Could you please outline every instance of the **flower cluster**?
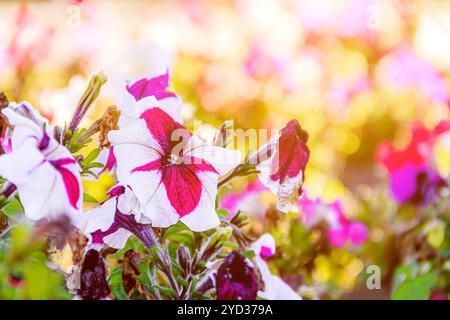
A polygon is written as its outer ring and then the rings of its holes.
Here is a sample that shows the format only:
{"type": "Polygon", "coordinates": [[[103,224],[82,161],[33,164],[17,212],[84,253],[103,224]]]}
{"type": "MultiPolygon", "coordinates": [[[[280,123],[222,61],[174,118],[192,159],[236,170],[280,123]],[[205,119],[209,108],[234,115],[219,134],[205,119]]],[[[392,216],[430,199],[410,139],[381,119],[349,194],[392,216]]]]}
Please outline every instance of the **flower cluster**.
{"type": "MultiPolygon", "coordinates": [[[[6,181],[2,194],[9,200],[16,191],[26,217],[39,223],[50,223],[67,216],[74,231],[82,234],[88,242],[76,250],[86,251],[84,259],[79,259],[79,281],[78,294],[85,299],[105,299],[111,294],[107,281],[107,270],[102,252],[105,248],[124,249],[131,237],[139,240],[152,256],[155,264],[171,287],[171,297],[178,299],[190,298],[195,291],[191,287],[197,278],[210,271],[217,273],[217,299],[256,299],[256,291],[263,299],[301,298],[287,284],[270,272],[265,260],[275,252],[274,240],[267,234],[253,244],[245,243],[255,254],[254,262],[249,264],[240,252],[232,252],[217,269],[204,268],[219,258],[218,254],[232,235],[220,224],[231,224],[239,234],[245,221],[236,214],[222,221],[217,212],[218,189],[237,177],[259,172],[259,179],[277,195],[277,206],[281,212],[291,210],[301,194],[305,168],[309,158],[307,135],[296,120],[291,121],[272,141],[242,162],[241,151],[209,144],[187,129],[182,123],[181,111],[182,102],[179,96],[169,90],[169,70],[164,74],[129,82],[123,87],[118,112],[112,107],[88,129],[79,128],[82,119],[99,94],[106,79],[102,73],[94,76],[78,104],[71,122],[64,130],[57,126],[52,127],[29,103],[7,103],[2,110],[3,127],[1,139],[3,153],[0,157],[0,174],[6,181]],[[156,230],[169,230],[176,225],[195,233],[207,232],[208,240],[196,251],[191,253],[180,247],[177,261],[173,261],[156,230]],[[83,208],[83,193],[82,175],[94,180],[102,174],[115,174],[115,183],[106,194],[106,200],[86,212],[83,208]],[[84,149],[95,133],[99,133],[99,147],[85,157],[77,152],[84,149]],[[174,264],[183,270],[178,276],[186,277],[184,286],[178,282],[174,264]]],[[[151,295],[159,299],[163,293],[153,287],[151,295]]],[[[153,281],[162,281],[157,276],[153,281]]]]}

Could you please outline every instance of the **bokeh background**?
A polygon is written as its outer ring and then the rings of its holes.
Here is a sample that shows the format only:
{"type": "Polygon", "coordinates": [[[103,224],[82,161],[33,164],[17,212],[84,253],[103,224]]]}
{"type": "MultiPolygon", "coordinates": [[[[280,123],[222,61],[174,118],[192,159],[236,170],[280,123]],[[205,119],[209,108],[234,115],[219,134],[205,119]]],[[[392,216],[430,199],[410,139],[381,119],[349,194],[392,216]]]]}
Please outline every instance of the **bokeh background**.
{"type": "MultiPolygon", "coordinates": [[[[439,0],[230,0],[202,1],[198,0],[110,1],[93,0],[75,1],[4,1],[0,1],[0,91],[5,91],[11,101],[28,100],[53,122],[59,124],[69,120],[90,74],[103,69],[110,79],[88,117],[93,120],[116,98],[118,81],[162,73],[170,65],[173,89],[184,99],[183,116],[188,124],[196,118],[217,128],[224,120],[234,119],[235,128],[281,128],[294,117],[308,133],[311,158],[307,169],[304,190],[311,199],[319,198],[325,203],[341,200],[346,217],[363,222],[368,228],[368,239],[360,245],[331,246],[324,241],[321,227],[307,228],[294,216],[255,215],[251,233],[259,234],[268,230],[274,235],[280,248],[271,265],[284,279],[308,298],[391,298],[395,284],[395,273],[400,268],[439,270],[427,296],[445,297],[448,293],[449,260],[448,255],[448,197],[442,200],[440,209],[411,234],[408,226],[425,209],[396,204],[389,187],[389,172],[376,160],[379,144],[388,141],[400,149],[411,142],[413,124],[419,123],[431,131],[441,120],[449,120],[450,52],[450,1],[439,0]],[[382,289],[370,290],[366,284],[369,265],[381,267],[382,289]]],[[[442,177],[448,176],[450,165],[448,153],[437,145],[429,153],[442,177]]],[[[100,183],[86,182],[87,191],[100,199],[112,180],[103,176],[100,183]]],[[[247,180],[241,179],[235,183],[236,190],[244,190],[247,180]]],[[[272,203],[270,197],[263,195],[257,200],[264,205],[272,203]]]]}

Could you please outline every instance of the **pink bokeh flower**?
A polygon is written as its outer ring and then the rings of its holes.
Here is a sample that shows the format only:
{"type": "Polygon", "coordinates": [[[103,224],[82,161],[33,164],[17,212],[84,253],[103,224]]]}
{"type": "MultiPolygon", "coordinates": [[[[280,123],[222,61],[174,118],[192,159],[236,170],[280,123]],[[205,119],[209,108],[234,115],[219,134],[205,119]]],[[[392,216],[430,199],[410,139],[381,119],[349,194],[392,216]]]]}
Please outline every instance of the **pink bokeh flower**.
{"type": "Polygon", "coordinates": [[[246,185],[248,186],[243,191],[235,193],[229,193],[223,196],[220,201],[220,207],[224,209],[228,210],[230,220],[239,210],[249,215],[261,218],[265,217],[266,207],[262,201],[261,196],[264,191],[271,192],[267,188],[258,181],[246,185]]]}
{"type": "Polygon", "coordinates": [[[392,87],[401,89],[402,90],[406,89],[419,90],[425,94],[430,100],[436,103],[448,104],[450,103],[447,85],[443,76],[432,65],[415,54],[412,49],[405,45],[400,47],[388,56],[380,65],[380,72],[392,87]]]}
{"type": "Polygon", "coordinates": [[[338,248],[343,246],[348,243],[358,246],[365,242],[368,237],[368,229],[362,222],[349,220],[346,216],[340,201],[336,201],[330,204],[326,204],[319,199],[312,200],[305,196],[299,200],[299,204],[302,210],[301,221],[309,228],[323,221],[327,223],[328,227],[327,232],[328,239],[331,245],[338,248]]]}
{"type": "Polygon", "coordinates": [[[382,143],[377,150],[377,160],[385,167],[389,174],[392,194],[395,199],[400,203],[412,203],[417,205],[426,204],[431,200],[437,188],[445,184],[444,178],[440,177],[433,165],[432,151],[436,140],[439,136],[450,130],[450,122],[446,121],[442,121],[432,130],[427,130],[421,123],[415,123],[412,128],[412,137],[410,143],[403,149],[396,149],[391,143],[382,143]]]}

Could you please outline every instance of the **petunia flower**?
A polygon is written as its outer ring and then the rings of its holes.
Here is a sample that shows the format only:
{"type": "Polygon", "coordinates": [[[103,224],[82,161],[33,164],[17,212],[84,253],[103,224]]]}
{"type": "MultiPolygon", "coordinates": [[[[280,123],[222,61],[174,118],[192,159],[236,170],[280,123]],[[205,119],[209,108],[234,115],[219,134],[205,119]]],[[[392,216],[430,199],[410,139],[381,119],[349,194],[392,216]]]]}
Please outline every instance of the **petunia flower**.
{"type": "Polygon", "coordinates": [[[266,262],[266,260],[275,254],[275,242],[273,238],[270,234],[266,233],[253,243],[251,247],[255,254],[254,260],[261,273],[262,279],[264,281],[265,287],[263,291],[258,291],[258,296],[267,300],[301,300],[301,297],[287,284],[279,277],[272,274],[266,262]]]}
{"type": "Polygon", "coordinates": [[[404,204],[409,203],[417,205],[425,205],[429,203],[438,189],[446,184],[445,177],[441,177],[435,167],[435,159],[432,158],[434,146],[439,137],[450,131],[450,122],[442,121],[432,130],[428,130],[419,123],[414,124],[412,131],[412,138],[409,144],[403,149],[396,149],[389,143],[384,143],[380,145],[377,151],[377,160],[388,170],[390,177],[391,191],[394,198],[400,203],[404,204]]]}
{"type": "Polygon", "coordinates": [[[140,120],[133,125],[109,133],[109,140],[114,147],[114,151],[117,161],[117,177],[122,184],[129,185],[139,200],[143,212],[152,222],[153,226],[160,227],[167,227],[180,220],[194,231],[203,231],[216,227],[220,221],[215,211],[218,177],[236,166],[240,161],[240,152],[208,145],[200,139],[193,135],[161,109],[156,107],[145,110],[140,116],[140,120]]]}
{"type": "Polygon", "coordinates": [[[336,201],[330,204],[324,203],[319,199],[311,200],[305,196],[299,200],[299,204],[302,210],[302,214],[300,218],[305,225],[310,228],[323,221],[327,223],[328,227],[327,231],[328,239],[331,245],[338,248],[343,246],[347,243],[350,243],[356,246],[360,245],[366,241],[368,237],[368,229],[362,222],[349,220],[346,216],[340,201],[336,201]]]}
{"type": "Polygon", "coordinates": [[[228,255],[220,266],[216,274],[216,284],[217,300],[255,300],[257,296],[258,286],[258,277],[251,263],[243,256],[235,251],[228,255]]]}
{"type": "Polygon", "coordinates": [[[119,249],[124,247],[128,239],[135,232],[140,235],[139,231],[144,225],[138,222],[150,223],[149,220],[141,215],[138,202],[130,188],[120,185],[116,185],[107,192],[108,199],[95,208],[78,216],[75,224],[87,237],[89,241],[88,247],[99,250],[106,244],[111,247],[119,249]]]}
{"type": "Polygon", "coordinates": [[[11,150],[0,157],[0,175],[15,185],[26,216],[34,221],[44,218],[50,218],[65,214],[71,217],[75,214],[80,212],[82,204],[82,189],[80,173],[80,168],[70,152],[53,138],[47,130],[47,121],[27,103],[12,104],[1,111],[13,129],[5,131],[4,140],[10,141],[11,150]]]}
{"type": "Polygon", "coordinates": [[[283,128],[278,136],[249,159],[256,162],[260,171],[259,178],[261,182],[277,195],[277,207],[281,212],[298,211],[296,204],[299,197],[302,193],[302,187],[304,179],[304,173],[309,157],[310,152],[307,144],[308,136],[307,132],[303,130],[297,120],[292,120],[283,128]],[[264,159],[263,151],[267,158],[264,159]]]}

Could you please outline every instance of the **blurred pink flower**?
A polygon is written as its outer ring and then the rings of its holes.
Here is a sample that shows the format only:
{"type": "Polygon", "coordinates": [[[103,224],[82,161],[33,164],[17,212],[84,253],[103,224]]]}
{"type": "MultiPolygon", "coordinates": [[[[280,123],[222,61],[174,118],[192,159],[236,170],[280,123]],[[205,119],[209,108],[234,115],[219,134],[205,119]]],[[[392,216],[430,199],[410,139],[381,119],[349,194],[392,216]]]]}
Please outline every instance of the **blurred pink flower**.
{"type": "Polygon", "coordinates": [[[229,211],[229,216],[226,218],[231,219],[239,210],[249,215],[259,217],[264,217],[266,211],[266,207],[263,203],[261,199],[261,193],[268,189],[257,180],[254,182],[247,185],[246,189],[240,192],[234,193],[229,193],[222,197],[220,201],[220,207],[229,211]]]}
{"type": "Polygon", "coordinates": [[[299,204],[302,209],[302,214],[300,218],[307,227],[310,228],[324,220],[328,225],[328,238],[331,245],[338,248],[343,246],[348,242],[354,245],[360,245],[366,241],[368,237],[368,229],[362,222],[352,221],[346,217],[342,207],[341,201],[336,201],[330,204],[325,203],[318,199],[312,200],[305,196],[299,200],[299,204]]]}
{"type": "Polygon", "coordinates": [[[381,72],[392,85],[403,89],[411,87],[421,89],[433,102],[448,104],[449,102],[448,88],[443,77],[432,65],[415,54],[407,45],[401,47],[389,55],[387,61],[381,65],[381,72]]]}
{"type": "Polygon", "coordinates": [[[427,130],[420,122],[413,125],[411,142],[403,149],[395,149],[391,143],[382,143],[377,150],[377,160],[386,168],[390,175],[391,191],[395,199],[400,203],[412,203],[418,205],[429,203],[436,189],[446,183],[438,174],[436,170],[433,166],[433,161],[432,157],[434,144],[438,136],[450,130],[450,121],[442,121],[431,131],[427,130]]]}
{"type": "Polygon", "coordinates": [[[22,72],[26,69],[32,67],[46,56],[50,49],[50,44],[54,31],[49,27],[43,26],[35,22],[31,17],[29,13],[27,4],[23,3],[19,8],[17,13],[15,29],[11,31],[13,35],[7,51],[7,60],[14,68],[18,73],[22,72]]]}

